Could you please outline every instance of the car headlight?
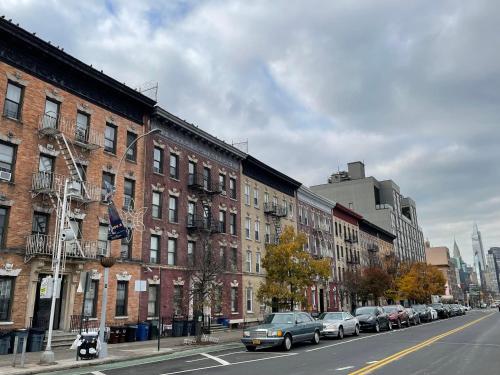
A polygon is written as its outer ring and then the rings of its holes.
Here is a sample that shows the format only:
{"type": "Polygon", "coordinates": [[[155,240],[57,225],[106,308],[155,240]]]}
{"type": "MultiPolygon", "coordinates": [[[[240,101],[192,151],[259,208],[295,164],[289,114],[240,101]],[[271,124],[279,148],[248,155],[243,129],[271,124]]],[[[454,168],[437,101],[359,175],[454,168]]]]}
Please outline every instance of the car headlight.
{"type": "Polygon", "coordinates": [[[250,331],[244,331],[243,333],[243,337],[250,337],[250,331]]]}
{"type": "Polygon", "coordinates": [[[273,337],[271,336],[278,337],[282,337],[283,335],[283,334],[282,330],[277,330],[273,331],[268,331],[268,337],[273,337]]]}

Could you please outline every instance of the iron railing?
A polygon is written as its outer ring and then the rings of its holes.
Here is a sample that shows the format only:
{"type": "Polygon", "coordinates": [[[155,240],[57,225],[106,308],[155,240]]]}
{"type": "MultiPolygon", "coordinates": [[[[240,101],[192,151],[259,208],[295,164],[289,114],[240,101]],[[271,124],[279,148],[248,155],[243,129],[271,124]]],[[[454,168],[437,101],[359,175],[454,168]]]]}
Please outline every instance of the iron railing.
{"type": "Polygon", "coordinates": [[[223,186],[217,181],[215,181],[211,178],[207,178],[207,176],[200,174],[188,174],[188,187],[194,190],[202,191],[207,194],[221,194],[223,190],[223,186]]]}
{"type": "Polygon", "coordinates": [[[274,216],[281,217],[285,217],[287,214],[287,208],[282,206],[281,205],[269,202],[265,202],[267,203],[264,203],[264,213],[267,214],[274,216]]]}
{"type": "MultiPolygon", "coordinates": [[[[32,180],[32,191],[37,193],[56,194],[62,194],[65,181],[68,177],[66,176],[50,172],[37,171],[33,173],[32,180]]],[[[69,196],[73,199],[89,202],[99,201],[101,198],[101,188],[86,181],[71,180],[68,186],[68,190],[69,196]]]]}
{"type": "MultiPolygon", "coordinates": [[[[98,240],[80,240],[75,240],[63,242],[63,250],[66,257],[89,259],[96,259],[98,254],[98,240]]],[[[43,255],[52,256],[53,254],[56,238],[51,235],[40,234],[33,234],[27,237],[25,253],[26,258],[30,258],[37,255],[43,255]]]]}

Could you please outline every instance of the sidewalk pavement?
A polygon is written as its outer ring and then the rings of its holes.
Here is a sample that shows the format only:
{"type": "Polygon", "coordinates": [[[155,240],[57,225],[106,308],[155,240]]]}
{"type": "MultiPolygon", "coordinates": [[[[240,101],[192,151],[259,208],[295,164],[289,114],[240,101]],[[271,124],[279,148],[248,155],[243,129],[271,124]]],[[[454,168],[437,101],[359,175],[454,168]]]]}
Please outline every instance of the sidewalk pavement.
{"type": "Polygon", "coordinates": [[[215,349],[222,344],[238,343],[242,334],[242,330],[232,330],[225,332],[221,332],[211,335],[212,338],[218,338],[219,344],[191,345],[184,344],[186,337],[166,337],[161,339],[160,351],[157,350],[157,340],[153,340],[118,344],[112,344],[108,345],[108,357],[104,359],[84,360],[76,360],[76,350],[60,348],[54,349],[55,359],[57,363],[52,365],[40,365],[39,363],[41,352],[26,353],[25,365],[24,368],[20,368],[20,355],[18,358],[16,367],[12,367],[13,355],[0,355],[0,375],[24,375],[50,372],[81,367],[95,366],[100,364],[117,362],[159,356],[167,356],[171,354],[183,352],[187,355],[188,353],[196,350],[202,348],[209,350],[215,349]]]}

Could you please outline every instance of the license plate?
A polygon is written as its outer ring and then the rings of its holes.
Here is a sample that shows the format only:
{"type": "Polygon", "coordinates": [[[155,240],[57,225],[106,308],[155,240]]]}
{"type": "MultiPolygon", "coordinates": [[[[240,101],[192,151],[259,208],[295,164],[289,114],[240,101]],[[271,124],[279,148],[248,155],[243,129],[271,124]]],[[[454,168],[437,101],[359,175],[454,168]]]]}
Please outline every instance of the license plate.
{"type": "Polygon", "coordinates": [[[256,345],[260,345],[261,344],[261,340],[255,339],[253,339],[252,342],[252,344],[256,345]]]}

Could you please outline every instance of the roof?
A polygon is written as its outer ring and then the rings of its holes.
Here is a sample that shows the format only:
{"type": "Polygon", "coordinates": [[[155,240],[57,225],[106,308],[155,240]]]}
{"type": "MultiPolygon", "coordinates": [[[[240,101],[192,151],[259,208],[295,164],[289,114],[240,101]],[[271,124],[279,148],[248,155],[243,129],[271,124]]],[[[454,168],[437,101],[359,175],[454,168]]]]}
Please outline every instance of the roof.
{"type": "Polygon", "coordinates": [[[360,230],[362,230],[366,232],[373,233],[381,234],[382,236],[391,239],[392,242],[396,237],[395,235],[388,231],[365,219],[364,218],[359,221],[359,226],[360,230]]]}
{"type": "Polygon", "coordinates": [[[348,208],[337,202],[335,205],[334,210],[337,210],[359,221],[359,220],[363,219],[363,216],[348,208]]]}
{"type": "Polygon", "coordinates": [[[330,214],[336,203],[323,196],[314,192],[310,189],[304,185],[299,187],[297,194],[297,198],[298,200],[308,204],[322,210],[326,211],[330,214]]]}
{"type": "Polygon", "coordinates": [[[180,128],[184,131],[190,133],[190,135],[199,138],[203,139],[219,149],[231,154],[235,157],[240,159],[244,159],[247,155],[247,154],[235,147],[201,129],[193,124],[187,122],[174,115],[166,110],[159,106],[155,106],[152,116],[161,119],[169,121],[172,124],[180,128]]]}

